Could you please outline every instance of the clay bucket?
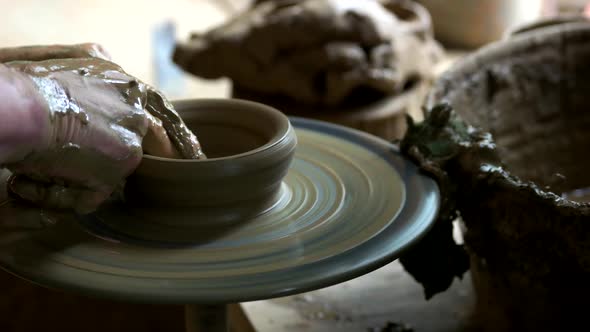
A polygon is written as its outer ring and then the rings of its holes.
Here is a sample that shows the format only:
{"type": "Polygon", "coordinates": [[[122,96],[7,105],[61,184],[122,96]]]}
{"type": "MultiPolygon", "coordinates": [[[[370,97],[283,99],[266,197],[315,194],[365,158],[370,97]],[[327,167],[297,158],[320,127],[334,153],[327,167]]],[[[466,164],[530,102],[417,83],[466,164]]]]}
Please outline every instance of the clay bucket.
{"type": "Polygon", "coordinates": [[[175,107],[189,128],[195,132],[208,158],[204,160],[179,160],[145,155],[139,167],[127,180],[125,196],[129,204],[142,210],[147,220],[158,218],[157,222],[177,226],[194,226],[193,223],[201,223],[205,226],[227,225],[257,215],[273,207],[281,194],[282,180],[287,173],[294,154],[297,142],[296,135],[287,117],[273,108],[249,101],[222,99],[199,99],[174,102],[175,107]]]}
{"type": "MultiPolygon", "coordinates": [[[[406,130],[405,114],[419,113],[421,103],[425,96],[431,83],[432,77],[423,77],[419,79],[409,79],[401,92],[395,95],[373,98],[375,93],[360,90],[345,103],[346,106],[326,107],[302,104],[282,96],[271,95],[253,91],[241,86],[234,84],[231,93],[232,97],[256,101],[275,107],[288,115],[317,119],[361,130],[390,141],[400,139],[406,130]]],[[[427,10],[421,5],[411,1],[386,1],[386,5],[404,24],[408,32],[417,36],[419,40],[425,40],[433,38],[431,17],[427,10]]],[[[429,52],[433,65],[440,59],[442,52],[438,44],[432,41],[424,52],[429,52]]]]}
{"type": "MultiPolygon", "coordinates": [[[[481,49],[464,59],[437,81],[426,103],[427,112],[426,121],[433,121],[434,106],[448,103],[461,121],[492,136],[476,135],[470,130],[463,130],[461,135],[475,139],[448,149],[458,155],[438,158],[426,167],[432,170],[441,167],[444,174],[456,188],[456,207],[463,221],[465,245],[470,255],[470,267],[477,298],[477,311],[483,327],[493,331],[564,331],[569,326],[577,326],[581,330],[587,330],[588,302],[590,298],[590,204],[576,201],[575,190],[590,187],[590,23],[553,23],[531,29],[481,49]]],[[[452,137],[451,132],[459,133],[461,125],[444,127],[438,139],[452,137]]]]}

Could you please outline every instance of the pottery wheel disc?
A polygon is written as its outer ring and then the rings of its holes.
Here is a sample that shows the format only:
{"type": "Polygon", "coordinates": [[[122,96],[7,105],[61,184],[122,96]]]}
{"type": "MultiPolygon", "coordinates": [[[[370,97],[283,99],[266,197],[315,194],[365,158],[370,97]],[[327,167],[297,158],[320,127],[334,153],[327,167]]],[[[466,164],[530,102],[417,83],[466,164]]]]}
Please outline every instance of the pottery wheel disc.
{"type": "MultiPolygon", "coordinates": [[[[290,170],[283,183],[279,200],[273,208],[253,218],[219,230],[173,226],[156,222],[160,218],[165,218],[167,211],[150,212],[152,218],[118,204],[107,205],[94,214],[84,216],[46,211],[8,198],[5,188],[0,194],[0,267],[21,277],[45,286],[76,291],[87,295],[155,303],[229,303],[283,296],[324,287],[365,274],[396,259],[402,251],[423,235],[432,224],[439,206],[439,189],[433,180],[421,174],[417,167],[401,156],[396,147],[381,139],[353,130],[313,120],[291,118],[298,138],[298,147],[290,170]]],[[[0,179],[0,185],[4,188],[8,172],[4,171],[0,179]]]]}

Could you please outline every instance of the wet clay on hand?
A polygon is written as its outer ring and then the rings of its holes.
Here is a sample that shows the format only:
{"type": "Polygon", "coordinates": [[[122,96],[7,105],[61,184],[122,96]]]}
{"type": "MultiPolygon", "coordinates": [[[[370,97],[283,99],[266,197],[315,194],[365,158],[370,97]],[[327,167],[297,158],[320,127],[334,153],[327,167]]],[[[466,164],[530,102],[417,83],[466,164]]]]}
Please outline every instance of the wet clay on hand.
{"type": "Polygon", "coordinates": [[[185,43],[177,44],[173,58],[178,65],[188,72],[201,77],[211,79],[225,77],[232,79],[235,85],[259,93],[282,95],[302,103],[333,106],[340,104],[358,89],[369,89],[385,95],[397,94],[408,81],[430,75],[432,65],[438,57],[440,50],[432,39],[413,31],[410,22],[398,17],[381,2],[376,0],[300,0],[296,1],[263,1],[221,26],[202,34],[195,34],[185,43]]]}
{"type": "Polygon", "coordinates": [[[117,73],[131,77],[115,64],[109,61],[110,57],[103,47],[94,43],[86,43],[73,45],[29,46],[0,49],[0,62],[5,63],[14,68],[27,68],[31,73],[44,72],[49,68],[75,72],[86,77],[95,75],[99,78],[105,79],[123,95],[129,96],[141,94],[131,98],[140,98],[149,122],[148,130],[144,138],[143,146],[146,153],[159,156],[173,158],[196,159],[205,158],[200,145],[196,137],[187,127],[171,105],[160,92],[133,77],[132,80],[137,86],[126,86],[110,79],[109,75],[117,76],[117,73]],[[78,62],[71,60],[78,58],[78,62]]]}
{"type": "MultiPolygon", "coordinates": [[[[198,141],[172,107],[159,92],[124,72],[118,65],[99,57],[84,57],[63,58],[34,61],[10,61],[0,65],[4,80],[14,80],[8,87],[18,90],[16,94],[9,95],[14,99],[29,98],[28,108],[35,116],[37,124],[32,144],[21,145],[11,159],[2,161],[14,175],[8,184],[11,192],[26,200],[48,208],[73,209],[81,213],[91,212],[107,199],[139,165],[144,152],[165,157],[192,159],[204,158],[198,141]]],[[[25,53],[39,59],[47,57],[39,47],[32,54],[30,47],[25,53]]],[[[7,59],[20,57],[17,51],[11,50],[5,53],[0,52],[7,59]]],[[[57,48],[49,48],[51,54],[55,54],[57,48]]]]}

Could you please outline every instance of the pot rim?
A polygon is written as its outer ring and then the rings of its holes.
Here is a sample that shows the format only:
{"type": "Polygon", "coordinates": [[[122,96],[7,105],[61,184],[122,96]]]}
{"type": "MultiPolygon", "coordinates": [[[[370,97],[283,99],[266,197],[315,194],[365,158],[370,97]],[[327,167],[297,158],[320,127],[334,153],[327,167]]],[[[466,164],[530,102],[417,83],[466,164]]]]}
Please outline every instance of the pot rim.
{"type": "Polygon", "coordinates": [[[444,97],[448,92],[448,86],[449,82],[457,81],[467,74],[476,72],[482,68],[482,64],[493,63],[496,59],[531,47],[531,43],[540,44],[543,40],[560,36],[564,33],[575,34],[580,34],[584,33],[590,36],[590,22],[579,22],[574,22],[548,26],[533,33],[516,34],[507,39],[500,40],[489,44],[480,48],[461,59],[438,78],[425,99],[424,104],[427,108],[431,108],[435,105],[445,101],[444,97]]]}
{"type": "Polygon", "coordinates": [[[272,148],[284,140],[293,129],[287,116],[278,110],[270,106],[260,103],[241,99],[219,98],[190,98],[171,101],[178,113],[182,116],[182,114],[190,111],[179,110],[179,108],[190,107],[207,108],[211,109],[225,106],[238,107],[246,107],[252,109],[257,109],[262,113],[274,118],[280,126],[270,139],[264,144],[254,149],[241,153],[233,155],[221,157],[201,159],[181,159],[162,157],[144,154],[142,158],[148,160],[169,163],[193,163],[208,164],[246,158],[272,148]]]}

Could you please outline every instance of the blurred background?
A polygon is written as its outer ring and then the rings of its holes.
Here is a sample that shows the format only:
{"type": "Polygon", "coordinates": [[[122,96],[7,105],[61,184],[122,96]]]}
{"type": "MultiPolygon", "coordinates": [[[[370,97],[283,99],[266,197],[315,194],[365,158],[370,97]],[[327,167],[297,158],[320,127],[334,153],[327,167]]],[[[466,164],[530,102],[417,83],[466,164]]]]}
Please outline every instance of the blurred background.
{"type": "MultiPolygon", "coordinates": [[[[0,47],[46,44],[69,44],[90,41],[102,44],[109,52],[114,60],[131,74],[151,84],[156,84],[156,71],[155,60],[157,56],[153,49],[157,46],[156,32],[163,31],[167,23],[173,23],[177,34],[184,38],[192,31],[202,31],[224,22],[231,14],[249,5],[250,0],[169,0],[165,1],[115,0],[56,0],[44,1],[25,0],[21,1],[2,1],[2,16],[0,34],[0,47]]],[[[197,97],[210,96],[220,96],[226,93],[223,82],[201,82],[196,79],[186,78],[192,88],[186,92],[185,96],[197,97]]]]}
{"type": "MultiPolygon", "coordinates": [[[[220,24],[236,13],[250,6],[252,0],[173,0],[148,2],[137,0],[56,0],[44,1],[23,0],[19,1],[2,1],[2,16],[0,34],[0,47],[25,45],[91,42],[100,43],[111,53],[113,60],[122,66],[127,72],[161,88],[173,98],[227,96],[229,87],[224,80],[214,81],[204,81],[187,75],[179,76],[182,82],[176,82],[176,87],[160,86],[159,81],[166,82],[167,78],[158,75],[158,66],[166,65],[156,50],[165,53],[173,38],[185,39],[191,32],[201,32],[220,24]]],[[[457,0],[450,1],[433,0],[419,0],[431,13],[437,38],[449,49],[469,49],[500,38],[504,30],[514,25],[531,21],[543,15],[553,15],[559,10],[563,12],[579,12],[588,1],[580,0],[457,0]]]]}

